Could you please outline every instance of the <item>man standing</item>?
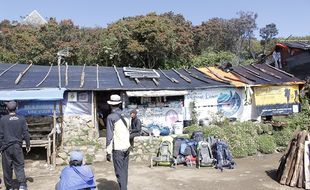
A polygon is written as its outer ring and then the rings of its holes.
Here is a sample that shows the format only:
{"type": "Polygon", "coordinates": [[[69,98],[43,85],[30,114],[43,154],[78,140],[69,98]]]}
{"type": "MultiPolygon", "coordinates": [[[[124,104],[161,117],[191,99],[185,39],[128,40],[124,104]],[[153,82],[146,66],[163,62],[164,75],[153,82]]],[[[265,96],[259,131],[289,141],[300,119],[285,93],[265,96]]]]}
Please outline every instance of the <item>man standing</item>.
{"type": "Polygon", "coordinates": [[[130,138],[130,142],[131,146],[133,146],[134,138],[134,137],[142,135],[141,134],[141,122],[139,118],[137,116],[137,111],[138,110],[134,109],[130,112],[131,119],[131,123],[130,138]]]}
{"type": "Polygon", "coordinates": [[[111,153],[113,157],[113,161],[115,172],[120,189],[121,190],[127,190],[128,175],[129,147],[130,147],[129,136],[128,121],[125,120],[121,114],[121,111],[118,104],[122,103],[120,96],[115,94],[110,96],[110,98],[107,102],[111,107],[111,114],[108,115],[107,120],[107,126],[106,124],[107,130],[106,142],[107,148],[107,161],[111,162],[111,153]]]}
{"type": "Polygon", "coordinates": [[[26,148],[27,154],[30,150],[30,138],[25,118],[21,116],[16,115],[15,111],[16,109],[16,101],[11,101],[7,103],[6,108],[9,114],[2,117],[0,121],[0,149],[2,153],[2,162],[4,181],[7,190],[12,190],[12,183],[13,167],[14,169],[17,180],[19,183],[19,190],[26,190],[27,188],[25,173],[24,168],[24,157],[22,147],[23,140],[27,141],[26,142],[26,148]]]}

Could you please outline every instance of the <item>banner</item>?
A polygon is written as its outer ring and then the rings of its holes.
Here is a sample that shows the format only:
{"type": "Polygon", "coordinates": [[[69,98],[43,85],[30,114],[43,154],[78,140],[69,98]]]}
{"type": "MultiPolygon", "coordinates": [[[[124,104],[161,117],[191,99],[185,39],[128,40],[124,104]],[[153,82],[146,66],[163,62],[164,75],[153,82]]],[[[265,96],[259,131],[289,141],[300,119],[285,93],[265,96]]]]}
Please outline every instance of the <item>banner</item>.
{"type": "Polygon", "coordinates": [[[298,85],[293,85],[289,86],[285,85],[287,86],[270,86],[256,87],[254,88],[254,92],[255,102],[258,114],[262,116],[263,116],[286,115],[299,112],[300,108],[299,99],[299,90],[298,85]]]}
{"type": "Polygon", "coordinates": [[[195,103],[195,110],[198,114],[198,119],[211,118],[213,114],[222,113],[226,117],[230,118],[232,117],[239,118],[243,110],[244,94],[242,90],[235,88],[216,88],[214,89],[198,90],[190,91],[188,95],[185,95],[185,111],[186,113],[185,118],[189,120],[191,111],[193,109],[192,104],[195,103]]]}
{"type": "Polygon", "coordinates": [[[54,104],[56,104],[56,115],[59,115],[60,113],[59,106],[59,102],[51,101],[18,101],[18,109],[17,107],[16,113],[20,115],[27,116],[31,115],[32,116],[53,116],[54,104]]]}
{"type": "Polygon", "coordinates": [[[298,104],[299,102],[299,90],[298,85],[293,85],[289,86],[271,86],[255,87],[254,90],[254,94],[256,106],[267,105],[289,104],[298,104]]]}

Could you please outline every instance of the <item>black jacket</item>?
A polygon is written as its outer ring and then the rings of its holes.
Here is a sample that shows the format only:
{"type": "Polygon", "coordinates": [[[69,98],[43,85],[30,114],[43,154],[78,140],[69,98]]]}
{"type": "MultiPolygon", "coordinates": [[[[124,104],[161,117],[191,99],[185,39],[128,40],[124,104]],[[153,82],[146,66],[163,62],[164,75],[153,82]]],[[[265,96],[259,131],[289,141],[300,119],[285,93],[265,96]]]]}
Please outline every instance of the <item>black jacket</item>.
{"type": "Polygon", "coordinates": [[[30,137],[28,129],[25,118],[23,116],[19,116],[15,114],[9,114],[11,115],[6,115],[1,118],[0,121],[0,150],[2,151],[4,150],[8,147],[13,144],[19,143],[21,146],[24,139],[26,142],[26,146],[30,148],[30,137]]]}
{"type": "Polygon", "coordinates": [[[131,132],[129,133],[139,133],[140,135],[141,131],[141,123],[140,118],[139,120],[136,116],[135,118],[131,119],[131,132]]]}

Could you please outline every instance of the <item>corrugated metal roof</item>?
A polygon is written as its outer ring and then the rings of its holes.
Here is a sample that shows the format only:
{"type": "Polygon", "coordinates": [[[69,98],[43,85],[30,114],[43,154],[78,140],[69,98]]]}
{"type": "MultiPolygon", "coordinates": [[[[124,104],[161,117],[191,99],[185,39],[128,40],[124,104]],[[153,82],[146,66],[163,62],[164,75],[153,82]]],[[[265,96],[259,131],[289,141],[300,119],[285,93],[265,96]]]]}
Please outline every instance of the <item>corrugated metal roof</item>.
{"type": "Polygon", "coordinates": [[[245,81],[249,84],[254,85],[269,85],[290,84],[304,84],[305,82],[292,75],[281,70],[265,64],[252,64],[250,65],[240,66],[236,66],[232,67],[232,73],[238,76],[241,80],[245,81]]]}
{"type": "Polygon", "coordinates": [[[288,47],[291,48],[296,48],[306,50],[310,50],[310,43],[308,42],[283,42],[279,43],[275,46],[281,46],[282,48],[281,44],[283,44],[288,47]]]}
{"type": "MultiPolygon", "coordinates": [[[[189,78],[191,81],[190,83],[181,78],[177,73],[172,70],[165,70],[163,71],[167,76],[175,78],[178,82],[178,83],[173,82],[166,77],[159,71],[157,71],[160,75],[160,79],[156,79],[159,83],[158,87],[151,79],[139,79],[140,83],[134,82],[136,81],[125,76],[122,68],[117,68],[121,79],[123,83],[122,87],[118,80],[117,75],[113,67],[99,67],[98,71],[99,85],[97,89],[97,66],[86,66],[84,71],[85,73],[84,83],[83,87],[80,87],[81,83],[81,75],[83,70],[83,66],[68,66],[68,84],[66,85],[65,80],[66,76],[65,73],[66,67],[61,65],[61,86],[70,90],[143,90],[147,89],[152,90],[170,89],[174,90],[189,89],[195,89],[230,86],[230,85],[207,77],[199,71],[195,69],[191,69],[186,71],[182,69],[176,70],[181,74],[189,78]]],[[[11,68],[12,64],[0,63],[0,89],[22,89],[45,88],[51,88],[58,87],[59,80],[58,79],[58,66],[53,66],[49,74],[40,86],[36,86],[44,79],[50,68],[49,66],[45,66],[35,65],[31,66],[21,79],[19,83],[15,85],[15,82],[20,73],[24,71],[29,65],[21,64],[17,64],[11,68]],[[3,72],[10,68],[7,72],[3,72]]]]}
{"type": "Polygon", "coordinates": [[[260,86],[261,85],[268,85],[291,84],[304,84],[305,82],[290,74],[278,69],[268,65],[264,64],[250,64],[252,65],[239,66],[235,66],[229,69],[229,73],[218,68],[213,67],[203,68],[198,69],[213,79],[221,81],[227,81],[231,84],[237,87],[248,85],[260,86]]]}
{"type": "Polygon", "coordinates": [[[233,74],[228,72],[226,72],[218,68],[214,67],[205,67],[203,68],[199,68],[200,72],[201,71],[210,77],[215,80],[223,81],[224,82],[228,82],[233,85],[237,87],[241,87],[246,85],[247,83],[241,80],[240,78],[233,74]]]}

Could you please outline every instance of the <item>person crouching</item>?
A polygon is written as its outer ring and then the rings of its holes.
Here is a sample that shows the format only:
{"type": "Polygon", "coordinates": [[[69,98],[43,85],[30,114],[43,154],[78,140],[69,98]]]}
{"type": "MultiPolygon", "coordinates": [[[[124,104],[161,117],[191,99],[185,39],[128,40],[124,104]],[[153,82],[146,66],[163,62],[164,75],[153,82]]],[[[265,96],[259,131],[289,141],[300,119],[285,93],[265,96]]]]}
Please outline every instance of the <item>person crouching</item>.
{"type": "Polygon", "coordinates": [[[78,151],[73,151],[70,153],[70,157],[69,166],[66,166],[62,171],[60,176],[60,180],[57,184],[56,186],[56,190],[95,190],[96,188],[95,180],[93,172],[89,166],[85,165],[83,165],[83,156],[82,152],[78,151]]]}

